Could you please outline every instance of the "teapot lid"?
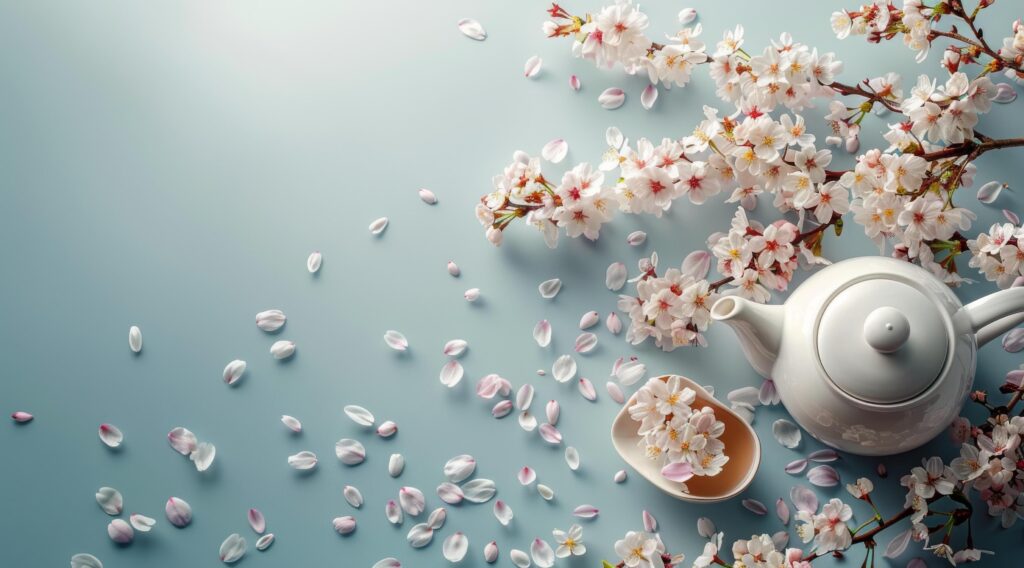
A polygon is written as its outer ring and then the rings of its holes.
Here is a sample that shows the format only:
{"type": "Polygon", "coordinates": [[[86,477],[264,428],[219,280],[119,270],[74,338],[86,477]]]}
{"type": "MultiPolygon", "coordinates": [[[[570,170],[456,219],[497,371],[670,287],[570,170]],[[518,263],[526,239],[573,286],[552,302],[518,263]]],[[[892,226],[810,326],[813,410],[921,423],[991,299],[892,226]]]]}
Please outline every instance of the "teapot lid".
{"type": "Polygon", "coordinates": [[[818,324],[816,343],[818,357],[825,372],[834,384],[849,395],[867,402],[879,404],[893,404],[908,400],[927,390],[940,375],[945,365],[949,348],[949,338],[946,324],[934,300],[910,283],[886,278],[876,278],[857,282],[839,291],[825,307],[818,324]]]}

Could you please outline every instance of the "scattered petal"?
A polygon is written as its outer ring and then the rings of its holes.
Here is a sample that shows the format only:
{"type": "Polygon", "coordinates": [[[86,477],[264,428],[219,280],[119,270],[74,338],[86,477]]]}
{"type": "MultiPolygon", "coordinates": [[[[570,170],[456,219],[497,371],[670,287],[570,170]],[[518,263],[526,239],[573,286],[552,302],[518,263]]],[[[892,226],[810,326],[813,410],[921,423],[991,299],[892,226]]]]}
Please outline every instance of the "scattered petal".
{"type": "Polygon", "coordinates": [[[469,302],[474,302],[479,299],[481,293],[479,288],[469,288],[464,293],[464,298],[469,302]]]}
{"type": "Polygon", "coordinates": [[[560,407],[559,403],[555,400],[550,400],[545,407],[547,420],[549,424],[553,426],[557,424],[560,414],[560,407]]]}
{"type": "Polygon", "coordinates": [[[508,526],[514,516],[512,509],[502,500],[498,499],[495,502],[493,509],[494,514],[501,525],[508,526]]]}
{"type": "Polygon", "coordinates": [[[913,528],[909,528],[894,537],[890,541],[886,546],[883,555],[886,558],[895,558],[901,555],[906,549],[910,541],[913,534],[913,528]]]}
{"type": "Polygon", "coordinates": [[[388,420],[381,423],[376,431],[379,436],[383,438],[389,438],[395,435],[398,429],[397,424],[393,421],[388,420]]]}
{"type": "Polygon", "coordinates": [[[134,325],[130,327],[129,334],[129,346],[131,351],[138,354],[142,348],[142,335],[139,327],[134,325]]]}
{"type": "Polygon", "coordinates": [[[644,530],[651,533],[657,532],[658,524],[656,518],[650,513],[645,509],[642,513],[642,518],[644,530]]]}
{"type": "Polygon", "coordinates": [[[185,501],[176,497],[170,497],[165,506],[165,514],[171,524],[177,527],[182,528],[190,524],[192,520],[192,510],[189,504],[185,501]]]}
{"type": "Polygon", "coordinates": [[[1008,184],[996,181],[992,181],[982,185],[977,192],[977,197],[978,201],[984,204],[991,204],[997,199],[1002,190],[1008,187],[1008,184]]]}
{"type": "Polygon", "coordinates": [[[85,553],[79,553],[71,557],[70,562],[71,568],[103,568],[103,565],[101,561],[93,555],[85,553]]]}
{"type": "Polygon", "coordinates": [[[531,546],[531,556],[534,563],[540,568],[551,568],[554,564],[554,553],[550,545],[545,541],[538,538],[535,538],[531,546]]]}
{"type": "Polygon", "coordinates": [[[1002,212],[1004,216],[1011,224],[1016,225],[1020,225],[1021,221],[1019,216],[1014,212],[1003,208],[1002,212]]]}
{"type": "Polygon", "coordinates": [[[491,411],[493,417],[497,419],[503,418],[509,414],[510,414],[513,408],[513,403],[509,400],[502,400],[495,404],[491,411]]]}
{"type": "Polygon", "coordinates": [[[791,515],[789,507],[786,503],[782,498],[778,498],[776,502],[776,513],[783,525],[788,525],[791,515]]]}
{"type": "Polygon", "coordinates": [[[692,22],[696,19],[697,15],[696,9],[692,8],[685,8],[679,12],[678,16],[680,24],[684,26],[692,22]]]}
{"type": "Polygon", "coordinates": [[[428,515],[427,524],[432,530],[439,530],[444,526],[447,515],[446,508],[440,507],[435,509],[428,515]]]}
{"type": "Polygon", "coordinates": [[[447,461],[443,469],[443,473],[446,479],[453,483],[459,483],[471,476],[475,470],[476,466],[476,461],[472,456],[463,454],[456,456],[447,461]]]}
{"type": "Polygon", "coordinates": [[[521,485],[526,486],[532,484],[536,479],[536,472],[532,468],[528,466],[523,466],[516,475],[521,485]]]}
{"type": "Polygon", "coordinates": [[[596,311],[589,311],[582,315],[579,325],[580,330],[585,330],[590,328],[597,324],[600,320],[600,314],[596,311]]]}
{"type": "Polygon", "coordinates": [[[608,88],[601,93],[598,98],[599,105],[608,110],[613,110],[622,106],[625,100],[625,92],[620,88],[608,88]]]}
{"type": "Polygon", "coordinates": [[[288,415],[282,415],[281,422],[288,428],[294,432],[298,433],[302,432],[302,425],[300,421],[296,418],[288,415]]]}
{"type": "Polygon", "coordinates": [[[542,58],[536,55],[529,58],[524,65],[524,76],[528,78],[532,78],[538,74],[542,67],[542,58]]]}
{"type": "Polygon", "coordinates": [[[400,562],[396,559],[392,557],[387,558],[383,559],[374,564],[372,568],[401,568],[400,562]]]}
{"type": "Polygon", "coordinates": [[[572,446],[568,446],[565,451],[564,457],[567,464],[570,469],[574,471],[578,470],[580,466],[580,457],[577,449],[572,446]]]}
{"type": "Polygon", "coordinates": [[[1013,86],[1007,83],[998,83],[996,86],[996,94],[992,101],[996,103],[1005,104],[1013,102],[1017,97],[1017,93],[1013,86]]]}
{"type": "Polygon", "coordinates": [[[487,563],[492,564],[497,560],[499,553],[498,547],[495,541],[491,540],[484,548],[484,558],[487,563]]]}
{"type": "Polygon", "coordinates": [[[833,462],[839,459],[838,453],[832,449],[824,449],[813,452],[807,456],[809,460],[820,463],[826,463],[833,462]]]}
{"type": "Polygon", "coordinates": [[[589,379],[581,377],[578,382],[578,387],[579,391],[584,398],[590,401],[596,400],[596,390],[592,383],[589,379]]]}
{"type": "Polygon", "coordinates": [[[404,470],[405,464],[405,459],[403,455],[398,453],[395,453],[390,456],[388,464],[388,472],[391,477],[395,478],[401,475],[404,470]]]}
{"type": "Polygon", "coordinates": [[[639,231],[639,230],[630,233],[627,237],[626,241],[629,245],[634,246],[638,246],[642,244],[646,241],[647,235],[644,231],[639,231]]]}
{"type": "Polygon", "coordinates": [[[548,320],[540,320],[535,326],[533,332],[533,337],[534,339],[540,347],[546,347],[550,344],[552,329],[548,320]]]}
{"type": "Polygon", "coordinates": [[[575,91],[579,91],[581,87],[581,83],[579,78],[575,74],[570,77],[569,83],[570,87],[575,91]]]}
{"type": "Polygon", "coordinates": [[[318,462],[316,454],[310,451],[301,451],[288,457],[288,464],[293,468],[297,470],[309,470],[315,468],[318,462]]]}
{"type": "Polygon", "coordinates": [[[229,385],[232,385],[239,381],[244,373],[247,365],[245,361],[236,359],[228,363],[223,372],[223,381],[229,385]]]}
{"type": "Polygon", "coordinates": [[[546,423],[544,424],[540,424],[539,431],[541,438],[550,444],[557,445],[561,443],[562,439],[561,433],[551,424],[546,423]]]}
{"type": "Polygon", "coordinates": [[[633,385],[644,377],[646,373],[646,365],[635,359],[631,359],[622,363],[615,372],[615,376],[622,385],[627,386],[633,385]]]}
{"type": "Polygon", "coordinates": [[[265,518],[261,511],[254,508],[250,508],[247,515],[248,521],[252,529],[258,534],[263,534],[266,529],[266,523],[265,518]]]}
{"type": "Polygon", "coordinates": [[[627,474],[625,470],[618,470],[614,475],[612,480],[616,483],[624,483],[627,478],[627,474]]]}
{"type": "Polygon", "coordinates": [[[400,525],[403,521],[404,514],[398,504],[393,500],[388,500],[385,507],[385,514],[388,521],[395,525],[400,525]]]}
{"type": "Polygon", "coordinates": [[[1002,340],[1002,346],[1005,351],[1011,353],[1017,353],[1024,349],[1024,328],[1015,328],[1006,333],[1002,340]]]}
{"type": "Polygon", "coordinates": [[[407,340],[403,334],[394,330],[388,330],[384,336],[384,340],[389,347],[397,351],[406,351],[409,345],[407,340]]]}
{"type": "Polygon", "coordinates": [[[459,357],[465,352],[468,346],[468,342],[461,339],[454,339],[447,341],[442,351],[446,356],[453,357],[459,357]]]}
{"type": "Polygon", "coordinates": [[[527,411],[523,411],[519,416],[519,424],[521,428],[525,431],[530,432],[537,428],[537,420],[532,414],[527,411]]]}
{"type": "Polygon", "coordinates": [[[790,492],[790,497],[791,501],[798,511],[802,511],[812,514],[816,513],[818,506],[818,500],[813,491],[806,487],[801,485],[795,485],[790,492]]]}
{"type": "Polygon", "coordinates": [[[803,472],[806,468],[808,464],[808,460],[803,458],[792,461],[785,466],[785,472],[792,475],[799,474],[803,472]]]}
{"type": "Polygon", "coordinates": [[[790,449],[796,448],[799,444],[801,440],[801,433],[799,428],[791,421],[784,419],[778,419],[773,424],[772,429],[775,439],[783,446],[790,449]]]}
{"type": "Polygon", "coordinates": [[[11,419],[18,423],[25,423],[29,422],[34,419],[33,415],[27,412],[23,411],[16,411],[11,414],[11,419]]]}
{"type": "Polygon", "coordinates": [[[530,406],[534,397],[535,389],[531,384],[527,383],[522,386],[517,392],[516,397],[516,408],[522,411],[527,410],[530,406]]]}
{"type": "Polygon", "coordinates": [[[681,266],[681,273],[685,276],[691,276],[697,280],[704,279],[709,271],[712,254],[705,250],[703,251],[695,251],[689,254],[684,260],[681,266]]]}
{"type": "Polygon", "coordinates": [[[456,359],[450,360],[443,366],[439,376],[440,382],[445,386],[449,388],[453,388],[460,382],[464,375],[464,368],[456,359]]]}
{"type": "Polygon", "coordinates": [[[347,535],[355,531],[357,524],[356,519],[352,516],[341,516],[333,519],[332,523],[335,531],[341,535],[347,535]]]}
{"type": "Polygon", "coordinates": [[[773,534],[771,537],[774,547],[778,550],[785,550],[789,542],[789,535],[788,531],[782,530],[784,531],[779,531],[773,534]]]}
{"type": "MultiPolygon", "coordinates": [[[[347,484],[343,489],[343,496],[350,505],[355,508],[361,508],[364,501],[362,494],[356,487],[347,484]]],[[[256,532],[262,532],[261,530],[256,532]]]]}
{"type": "Polygon", "coordinates": [[[213,444],[206,442],[202,442],[197,445],[195,450],[189,454],[189,458],[193,463],[199,473],[208,470],[215,458],[216,454],[216,449],[213,444]]]}
{"type": "Polygon", "coordinates": [[[403,510],[409,515],[415,517],[422,513],[425,507],[425,499],[423,494],[418,488],[407,486],[403,486],[399,492],[399,502],[403,510]]]}
{"type": "Polygon", "coordinates": [[[272,533],[268,533],[268,534],[261,536],[256,542],[255,546],[258,551],[264,551],[272,545],[275,540],[275,535],[272,533]]]}
{"type": "Polygon", "coordinates": [[[457,25],[461,33],[470,38],[479,41],[483,41],[487,36],[486,32],[481,24],[474,19],[465,18],[458,21],[457,25]]]}
{"type": "Polygon", "coordinates": [[[246,540],[237,533],[233,533],[223,541],[220,547],[219,555],[221,561],[228,564],[236,562],[242,558],[245,554],[247,545],[246,540]]]}
{"type": "Polygon", "coordinates": [[[447,270],[450,275],[454,277],[460,277],[461,271],[457,264],[453,260],[449,260],[447,264],[447,270]]]}
{"type": "Polygon", "coordinates": [[[421,523],[414,525],[407,535],[407,540],[413,548],[421,548],[427,546],[432,540],[434,531],[425,523],[421,523]]]}
{"type": "Polygon", "coordinates": [[[607,317],[605,322],[607,330],[614,335],[618,335],[622,329],[622,323],[619,317],[616,312],[611,312],[607,317]]]}
{"type": "Polygon", "coordinates": [[[612,291],[618,291],[624,286],[628,275],[625,264],[621,262],[616,262],[609,265],[606,272],[606,287],[612,291]]]}
{"type": "Polygon", "coordinates": [[[528,568],[532,565],[530,559],[527,553],[518,549],[512,549],[510,552],[510,558],[514,566],[518,568],[528,568]]]}
{"type": "Polygon", "coordinates": [[[452,563],[457,563],[462,561],[468,550],[468,538],[461,532],[456,532],[445,539],[442,548],[445,559],[452,563]]]}
{"type": "Polygon", "coordinates": [[[589,519],[594,518],[598,516],[599,512],[598,508],[588,504],[584,504],[576,507],[573,511],[573,515],[579,518],[589,519]]]}
{"type": "Polygon", "coordinates": [[[388,217],[382,217],[373,221],[369,226],[369,230],[372,235],[378,235],[382,233],[386,228],[389,222],[388,217]]]}
{"type": "Polygon", "coordinates": [[[364,427],[369,427],[373,425],[375,421],[375,417],[369,410],[357,405],[348,405],[344,407],[344,411],[349,418],[357,424],[364,427]]]}
{"type": "Polygon", "coordinates": [[[465,483],[462,487],[465,499],[474,503],[482,503],[486,502],[492,498],[496,492],[495,484],[492,480],[488,479],[477,478],[465,483]]]}
{"type": "Polygon", "coordinates": [[[692,478],[694,474],[692,465],[687,462],[675,462],[665,465],[661,470],[661,476],[671,481],[682,483],[692,478]]]}
{"type": "Polygon", "coordinates": [[[876,472],[880,478],[887,478],[887,469],[884,463],[879,463],[876,467],[876,472]]]}
{"type": "Polygon", "coordinates": [[[424,188],[418,189],[418,194],[421,200],[428,205],[432,205],[437,204],[438,200],[435,194],[431,190],[424,188]]]}
{"type": "Polygon", "coordinates": [[[352,439],[343,438],[336,443],[336,456],[344,465],[357,465],[363,462],[365,458],[365,447],[359,442],[352,439]]]}
{"type": "Polygon", "coordinates": [[[443,482],[437,489],[437,493],[440,499],[446,503],[454,505],[461,503],[464,499],[464,494],[461,488],[453,483],[449,482],[443,482]]]}
{"type": "Polygon", "coordinates": [[[281,340],[271,344],[270,352],[274,359],[281,360],[289,358],[295,353],[296,347],[294,341],[285,340],[281,340]]]}
{"type": "Polygon", "coordinates": [[[588,353],[594,349],[597,346],[598,340],[597,336],[591,332],[584,332],[577,337],[575,344],[575,351],[579,353],[588,353]]]}
{"type": "Polygon", "coordinates": [[[118,544],[126,544],[131,543],[134,537],[134,531],[128,522],[127,522],[122,519],[114,519],[108,524],[107,529],[108,535],[112,541],[118,544]]]}
{"type": "Polygon", "coordinates": [[[659,92],[655,84],[651,83],[646,86],[642,92],[640,98],[642,107],[646,110],[650,110],[654,105],[658,97],[659,92]]]}
{"type": "Polygon", "coordinates": [[[577,370],[577,365],[574,359],[569,355],[562,355],[557,358],[552,367],[552,375],[555,380],[561,383],[565,383],[575,377],[577,370]]]}
{"type": "Polygon", "coordinates": [[[617,383],[610,381],[606,382],[606,389],[610,397],[617,403],[621,405],[625,403],[625,397],[621,389],[617,383]]]}
{"type": "Polygon", "coordinates": [[[821,487],[832,487],[839,483],[840,477],[838,473],[833,467],[826,465],[822,465],[810,469],[807,474],[808,480],[814,485],[821,487]]]}
{"type": "Polygon", "coordinates": [[[555,297],[560,291],[562,284],[561,279],[556,278],[543,281],[538,287],[539,292],[542,298],[551,299],[555,297]]]}
{"type": "Polygon", "coordinates": [[[698,534],[705,538],[710,538],[716,534],[717,530],[713,521],[707,517],[699,517],[697,521],[698,534]]]}
{"type": "MultiPolygon", "coordinates": [[[[313,251],[307,259],[307,270],[312,274],[318,273],[322,265],[322,254],[318,251],[313,251]]],[[[259,547],[259,542],[257,542],[257,547],[259,547]]],[[[273,539],[269,540],[272,544],[273,539]]],[[[267,544],[269,547],[270,543],[267,544]]]]}
{"type": "Polygon", "coordinates": [[[756,515],[762,516],[767,514],[767,509],[765,505],[759,501],[754,499],[744,499],[741,503],[743,507],[750,511],[756,515]]]}
{"type": "Polygon", "coordinates": [[[566,157],[568,150],[568,143],[563,139],[560,138],[549,141],[542,149],[541,155],[544,159],[552,163],[560,163],[566,157]]]}
{"type": "Polygon", "coordinates": [[[123,498],[120,492],[113,488],[109,487],[101,487],[95,494],[96,501],[104,512],[112,516],[116,516],[121,514],[123,510],[123,498]]]}
{"type": "Polygon", "coordinates": [[[260,312],[256,314],[256,324],[259,329],[268,332],[274,332],[281,328],[286,322],[287,317],[280,309],[272,309],[260,312]]]}
{"type": "Polygon", "coordinates": [[[116,448],[120,446],[124,437],[122,432],[115,426],[108,424],[101,424],[99,428],[99,436],[102,442],[109,447],[116,448]]]}

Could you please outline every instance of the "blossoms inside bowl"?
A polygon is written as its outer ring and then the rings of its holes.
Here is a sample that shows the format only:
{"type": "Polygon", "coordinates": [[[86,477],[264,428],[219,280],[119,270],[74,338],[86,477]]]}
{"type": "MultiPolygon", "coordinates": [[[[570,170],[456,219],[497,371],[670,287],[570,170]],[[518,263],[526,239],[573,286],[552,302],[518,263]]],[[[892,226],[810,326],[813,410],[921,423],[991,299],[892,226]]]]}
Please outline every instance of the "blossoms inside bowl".
{"type": "MultiPolygon", "coordinates": [[[[761,461],[761,449],[759,439],[751,426],[736,413],[713,397],[704,388],[687,378],[679,376],[681,386],[695,391],[696,399],[692,406],[696,408],[707,406],[713,408],[715,417],[725,424],[725,430],[720,439],[724,444],[729,460],[717,476],[695,476],[686,481],[687,492],[683,492],[681,483],[662,477],[660,461],[648,458],[641,442],[643,437],[638,433],[639,424],[630,416],[629,409],[636,401],[635,394],[628,400],[614,421],[611,432],[613,445],[621,457],[638,473],[664,492],[680,500],[691,502],[709,503],[722,501],[738,495],[752,482],[761,461]]],[[[670,374],[657,378],[663,381],[668,381],[670,374]]]]}

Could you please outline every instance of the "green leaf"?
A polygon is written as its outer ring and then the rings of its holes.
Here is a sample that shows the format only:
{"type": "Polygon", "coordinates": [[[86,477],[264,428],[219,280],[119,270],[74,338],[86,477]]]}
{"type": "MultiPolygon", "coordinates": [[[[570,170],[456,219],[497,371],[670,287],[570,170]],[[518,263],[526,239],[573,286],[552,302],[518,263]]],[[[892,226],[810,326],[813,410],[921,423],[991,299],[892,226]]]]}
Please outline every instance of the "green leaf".
{"type": "Polygon", "coordinates": [[[603,561],[602,568],[614,568],[616,567],[607,561],[603,561]]]}

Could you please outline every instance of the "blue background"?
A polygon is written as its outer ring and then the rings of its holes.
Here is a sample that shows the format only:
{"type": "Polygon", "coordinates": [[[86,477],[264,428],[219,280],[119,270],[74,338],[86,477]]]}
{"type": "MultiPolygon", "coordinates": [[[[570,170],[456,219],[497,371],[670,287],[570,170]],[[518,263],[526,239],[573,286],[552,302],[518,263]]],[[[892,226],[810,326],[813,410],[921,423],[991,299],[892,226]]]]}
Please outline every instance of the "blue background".
{"type": "MultiPolygon", "coordinates": [[[[482,545],[496,538],[507,566],[509,549],[573,524],[572,507],[588,502],[602,509],[597,520],[582,523],[590,553],[565,565],[594,566],[648,509],[658,518],[670,549],[695,559],[703,545],[694,520],[709,515],[733,539],[781,528],[775,517],[755,518],[734,501],[712,506],[685,505],[664,497],[634,474],[623,486],[610,479],[623,465],[612,450],[607,432],[617,409],[602,388],[616,357],[637,353],[653,373],[676,372],[726,391],[758,382],[726,327],[709,331],[710,348],[662,353],[649,344],[633,348],[601,328],[599,349],[576,360],[600,390],[598,403],[584,401],[575,388],[534,374],[571,349],[581,313],[614,309],[615,296],[602,285],[607,264],[659,252],[663,267],[677,263],[714,231],[727,227],[732,209],[719,198],[699,209],[682,202],[663,218],[620,216],[595,243],[575,239],[550,252],[532,229],[514,227],[499,250],[486,243],[471,208],[517,148],[536,154],[547,140],[564,136],[571,145],[568,161],[545,170],[555,180],[570,162],[600,160],[606,127],[617,124],[629,138],[683,137],[701,118],[701,104],[718,104],[705,68],[685,90],[664,91],[651,112],[638,105],[644,80],[570,58],[568,42],[543,38],[543,2],[290,2],[205,0],[168,3],[0,1],[0,174],[3,184],[0,212],[0,297],[4,298],[0,395],[5,411],[30,410],[34,423],[0,427],[3,564],[11,566],[62,566],[75,552],[93,552],[109,567],[216,566],[219,542],[235,531],[250,541],[245,566],[368,566],[384,556],[397,556],[407,566],[443,566],[440,542],[456,529],[468,534],[472,548],[463,565],[482,566],[482,545]],[[429,549],[412,550],[404,538],[412,522],[396,529],[384,519],[383,505],[403,484],[421,487],[433,509],[443,462],[461,452],[478,457],[478,476],[492,478],[517,515],[509,529],[497,525],[489,504],[450,507],[448,521],[429,549]],[[472,391],[476,379],[491,372],[537,387],[536,410],[553,397],[564,406],[559,428],[582,455],[583,468],[570,473],[558,449],[519,429],[513,417],[495,421],[472,391]],[[111,543],[93,493],[104,484],[121,490],[129,511],[156,517],[157,529],[124,549],[111,543]],[[203,475],[166,445],[165,434],[179,424],[218,446],[217,462],[203,475]],[[437,383],[445,340],[467,338],[466,379],[453,391],[437,383]],[[360,404],[400,426],[398,436],[384,441],[354,425],[341,411],[345,404],[360,404]],[[366,498],[356,533],[342,538],[332,531],[331,518],[353,513],[340,494],[345,483],[359,487],[366,498]],[[363,440],[370,457],[359,467],[344,467],[333,457],[334,442],[344,436],[363,440]],[[263,554],[245,520],[248,507],[262,508],[278,542],[263,554]],[[183,531],[168,525],[162,507],[172,494],[192,503],[196,521],[183,531]],[[516,482],[515,472],[528,463],[558,495],[550,504],[516,482]],[[256,311],[282,308],[290,318],[281,333],[271,337],[252,325],[256,311]],[[305,448],[321,455],[320,469],[305,475],[288,468],[285,457],[305,448]],[[120,451],[108,451],[96,438],[100,422],[116,423],[127,435],[120,451]],[[596,95],[611,85],[628,90],[626,105],[612,113],[599,108],[596,95]],[[250,362],[245,378],[235,389],[224,386],[220,371],[234,357],[250,362]],[[461,36],[454,23],[465,16],[479,19],[490,35],[482,44],[461,36]],[[268,347],[281,337],[297,341],[298,355],[286,363],[270,359],[268,347]],[[555,325],[553,346],[540,350],[529,333],[542,317],[555,325]],[[381,338],[386,329],[402,330],[413,346],[404,356],[386,348],[381,338]],[[554,301],[541,300],[535,286],[553,276],[565,282],[554,301]],[[522,78],[523,62],[534,53],[544,57],[544,69],[534,81],[522,78]],[[387,458],[403,452],[409,465],[398,480],[386,476],[387,458]],[[125,343],[132,324],[142,327],[145,349],[135,357],[125,343]],[[312,249],[324,254],[322,273],[312,278],[303,265],[312,249]],[[386,214],[392,223],[379,239],[368,235],[367,223],[386,214]],[[294,436],[279,423],[281,413],[301,418],[306,431],[294,436]],[[434,189],[441,203],[428,208],[415,195],[420,186],[434,189]],[[641,248],[628,247],[624,236],[637,228],[650,234],[641,248]],[[461,295],[469,287],[482,288],[482,301],[468,305],[461,295]],[[567,85],[570,74],[579,74],[584,88],[576,94],[567,85]],[[464,269],[456,280],[444,270],[450,258],[464,269]]],[[[732,3],[695,2],[710,45],[737,23],[746,25],[748,50],[759,50],[782,30],[845,61],[844,82],[897,70],[909,86],[920,71],[941,75],[935,60],[918,67],[901,43],[873,47],[857,37],[840,43],[829,31],[830,2],[732,3]]],[[[785,412],[780,407],[759,411],[756,426],[766,449],[761,472],[745,495],[770,505],[799,480],[782,472],[783,464],[820,446],[807,437],[798,451],[783,449],[771,438],[770,423],[785,412]]],[[[953,449],[946,443],[887,460],[891,476],[877,486],[890,513],[903,504],[898,475],[925,455],[953,449]]],[[[1020,358],[1003,353],[997,343],[982,349],[978,384],[993,390],[1020,358]]],[[[983,156],[977,181],[1016,181],[1020,149],[983,156]]],[[[834,259],[877,252],[852,222],[841,239],[827,238],[826,255],[834,259]]],[[[1021,529],[989,533],[998,524],[979,513],[980,546],[1010,554],[1021,545],[1021,529]]],[[[992,137],[1013,136],[1024,125],[1016,106],[997,106],[979,127],[992,137]]],[[[675,30],[680,3],[651,2],[652,37],[675,30]]],[[[959,199],[980,213],[979,230],[999,218],[998,207],[1020,210],[1018,195],[1005,192],[995,208],[978,205],[968,191],[959,199]]],[[[982,17],[993,43],[1008,33],[1013,3],[1000,2],[982,17]]],[[[837,464],[845,482],[875,471],[876,459],[845,458],[837,464]]],[[[864,148],[879,144],[885,117],[865,123],[864,148]]],[[[994,289],[981,282],[959,292],[969,300],[994,289]]],[[[569,2],[571,11],[596,10],[599,2],[569,2]]],[[[821,138],[820,110],[807,113],[821,138]]],[[[818,491],[822,497],[847,495],[836,488],[818,491]]]]}

